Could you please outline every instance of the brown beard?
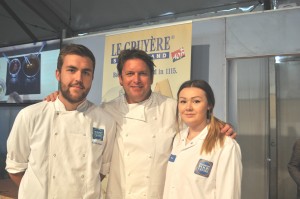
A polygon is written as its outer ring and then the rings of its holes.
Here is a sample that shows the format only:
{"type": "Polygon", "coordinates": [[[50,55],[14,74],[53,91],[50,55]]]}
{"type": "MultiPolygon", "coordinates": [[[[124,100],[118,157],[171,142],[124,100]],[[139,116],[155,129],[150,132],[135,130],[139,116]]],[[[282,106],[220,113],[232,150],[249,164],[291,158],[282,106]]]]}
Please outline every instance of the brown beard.
{"type": "MultiPolygon", "coordinates": [[[[62,85],[61,80],[59,83],[59,89],[62,95],[65,99],[71,103],[76,103],[80,102],[84,100],[88,94],[90,89],[89,89],[84,92],[78,97],[73,97],[70,92],[70,90],[69,90],[72,85],[62,85]]],[[[81,84],[83,83],[78,83],[83,89],[85,87],[81,84]]]]}

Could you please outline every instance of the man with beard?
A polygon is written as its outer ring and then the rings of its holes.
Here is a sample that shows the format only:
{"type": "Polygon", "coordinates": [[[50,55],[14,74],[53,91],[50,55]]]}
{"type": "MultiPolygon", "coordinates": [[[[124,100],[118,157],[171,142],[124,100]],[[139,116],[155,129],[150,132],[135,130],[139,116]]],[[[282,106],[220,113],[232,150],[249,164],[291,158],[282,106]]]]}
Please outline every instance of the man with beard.
{"type": "Polygon", "coordinates": [[[59,83],[59,94],[55,102],[41,102],[27,107],[21,110],[16,119],[7,142],[7,153],[6,168],[11,178],[19,187],[18,199],[45,198],[100,198],[100,188],[101,178],[108,173],[110,165],[111,157],[116,129],[116,125],[112,117],[105,112],[102,108],[98,107],[87,100],[86,97],[91,87],[94,74],[95,62],[95,57],[89,49],[82,45],[70,44],[61,49],[58,59],[56,74],[56,78],[59,83]]]}

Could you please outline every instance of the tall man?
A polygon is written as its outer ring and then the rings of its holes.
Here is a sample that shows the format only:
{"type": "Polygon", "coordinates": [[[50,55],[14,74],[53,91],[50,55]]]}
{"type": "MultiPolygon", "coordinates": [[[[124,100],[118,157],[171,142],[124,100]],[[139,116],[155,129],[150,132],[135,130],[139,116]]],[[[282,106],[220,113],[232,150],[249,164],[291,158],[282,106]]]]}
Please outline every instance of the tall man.
{"type": "Polygon", "coordinates": [[[55,102],[42,102],[32,105],[21,110],[16,119],[7,142],[7,152],[6,168],[11,178],[19,187],[18,199],[49,198],[80,198],[91,199],[100,198],[100,191],[101,175],[106,175],[109,170],[115,135],[116,126],[112,117],[99,107],[97,107],[85,99],[91,87],[94,74],[95,62],[95,58],[91,51],[84,46],[80,45],[70,44],[61,49],[58,59],[56,74],[56,78],[59,83],[59,96],[55,102]]]}

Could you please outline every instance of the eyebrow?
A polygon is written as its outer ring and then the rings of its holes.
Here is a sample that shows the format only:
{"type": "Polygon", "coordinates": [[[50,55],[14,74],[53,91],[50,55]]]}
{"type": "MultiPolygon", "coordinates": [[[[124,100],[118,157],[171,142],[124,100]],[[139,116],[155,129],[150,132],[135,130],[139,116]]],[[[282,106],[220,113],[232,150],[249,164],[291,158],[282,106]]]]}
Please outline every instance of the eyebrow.
{"type": "MultiPolygon", "coordinates": [[[[75,69],[79,70],[79,68],[75,66],[71,65],[65,67],[75,69]]],[[[93,71],[93,69],[89,68],[84,68],[81,70],[88,71],[93,71]]]]}
{"type": "Polygon", "coordinates": [[[88,71],[93,71],[93,69],[89,68],[85,68],[81,70],[88,71]]]}
{"type": "MultiPolygon", "coordinates": [[[[199,96],[195,96],[190,99],[201,98],[202,99],[204,97],[199,96]]],[[[180,97],[178,98],[187,99],[186,97],[185,97],[180,97]]]]}
{"type": "Polygon", "coordinates": [[[70,68],[77,69],[77,67],[72,65],[69,65],[65,67],[70,68]]]}
{"type": "Polygon", "coordinates": [[[128,73],[149,73],[145,70],[146,71],[138,71],[126,70],[128,71],[124,70],[121,72],[128,73]]]}

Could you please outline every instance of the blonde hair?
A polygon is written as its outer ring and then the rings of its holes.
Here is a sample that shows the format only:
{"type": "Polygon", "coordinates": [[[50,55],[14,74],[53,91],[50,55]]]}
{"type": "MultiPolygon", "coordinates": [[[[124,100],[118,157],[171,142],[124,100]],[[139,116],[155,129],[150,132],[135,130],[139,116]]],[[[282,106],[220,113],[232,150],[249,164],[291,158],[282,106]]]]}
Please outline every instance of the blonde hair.
{"type": "Polygon", "coordinates": [[[205,153],[207,154],[212,152],[212,151],[218,144],[221,148],[222,147],[224,146],[224,142],[225,134],[223,133],[221,133],[221,128],[223,128],[225,124],[224,122],[213,116],[213,114],[211,114],[211,116],[208,128],[208,133],[205,139],[201,149],[200,152],[200,154],[205,153]]]}

